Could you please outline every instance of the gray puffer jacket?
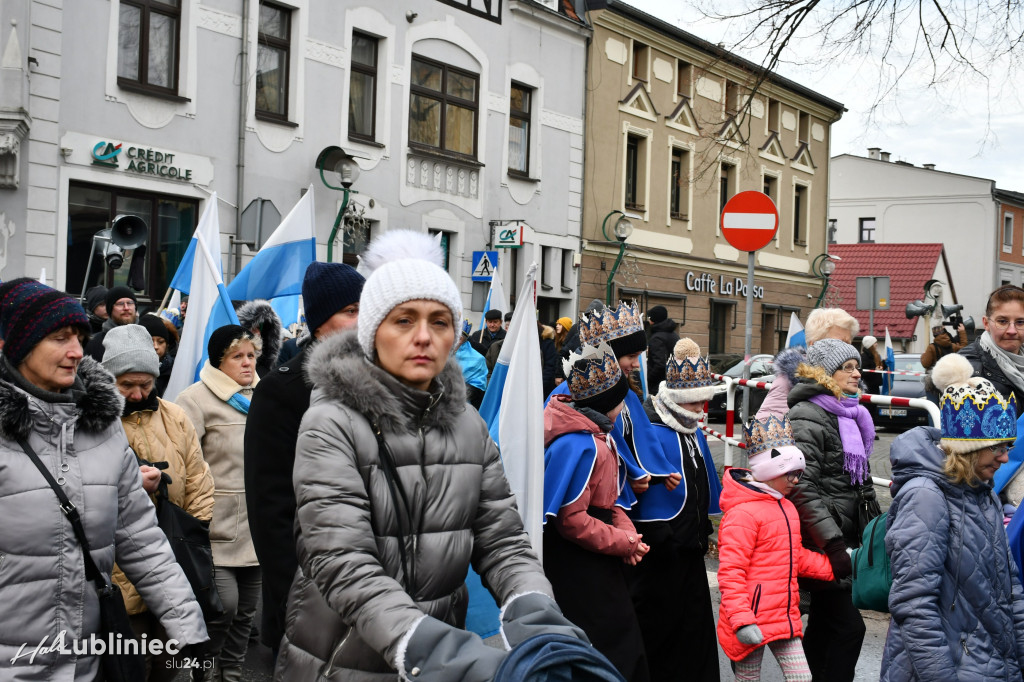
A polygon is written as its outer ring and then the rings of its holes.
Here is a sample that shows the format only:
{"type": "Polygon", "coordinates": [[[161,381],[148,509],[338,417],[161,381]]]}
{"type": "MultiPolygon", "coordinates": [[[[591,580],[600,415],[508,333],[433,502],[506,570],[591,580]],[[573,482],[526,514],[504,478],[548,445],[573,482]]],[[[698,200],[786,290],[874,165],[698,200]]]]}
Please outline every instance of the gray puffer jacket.
{"type": "MultiPolygon", "coordinates": [[[[293,477],[297,503],[296,546],[300,567],[290,593],[285,632],[274,677],[278,680],[319,680],[336,673],[344,680],[395,680],[405,661],[412,660],[411,632],[457,631],[464,623],[467,605],[466,572],[471,563],[501,605],[524,593],[541,592],[553,608],[550,586],[525,533],[496,448],[481,417],[465,405],[464,381],[456,362],[451,358],[428,392],[411,389],[365,359],[352,330],[319,342],[306,364],[306,372],[315,389],[300,428],[293,477]],[[378,443],[367,416],[380,427],[409,501],[410,515],[398,493],[392,494],[378,449],[378,443]],[[405,573],[399,546],[403,535],[409,573],[405,573]]],[[[447,677],[428,677],[426,669],[418,679],[464,679],[449,667],[447,677]]],[[[451,656],[454,652],[438,645],[437,656],[451,656]]]]}
{"type": "Polygon", "coordinates": [[[109,578],[115,559],[172,638],[185,645],[208,639],[201,611],[162,531],[158,528],[153,504],[142,488],[138,464],[120,422],[123,401],[110,374],[90,358],[82,359],[74,387],[62,394],[48,393],[29,384],[0,356],[0,653],[0,680],[96,680],[99,657],[41,652],[30,660],[40,642],[46,648],[62,635],[66,645],[99,632],[99,603],[94,583],[86,581],[82,551],[52,489],[16,441],[23,435],[55,478],[79,511],[97,568],[109,578]]]}
{"type": "MultiPolygon", "coordinates": [[[[812,396],[831,392],[825,385],[804,379],[792,387],[788,399],[790,407],[788,416],[792,425],[795,441],[805,457],[806,467],[803,477],[790,496],[799,513],[804,546],[815,551],[823,550],[830,542],[841,538],[848,548],[859,548],[864,525],[880,512],[871,480],[859,485],[852,484],[849,473],[844,469],[844,455],[837,417],[809,400],[812,396]]],[[[820,581],[802,581],[810,587],[822,587],[820,581]]]]}
{"type": "Polygon", "coordinates": [[[886,548],[891,560],[893,581],[888,602],[892,616],[882,661],[881,678],[882,682],[980,680],[1020,681],[1024,658],[1024,593],[1019,583],[1003,527],[1001,505],[989,485],[968,486],[951,483],[942,470],[945,453],[938,447],[941,431],[930,427],[918,427],[898,437],[891,446],[894,498],[889,512],[886,548]]]}

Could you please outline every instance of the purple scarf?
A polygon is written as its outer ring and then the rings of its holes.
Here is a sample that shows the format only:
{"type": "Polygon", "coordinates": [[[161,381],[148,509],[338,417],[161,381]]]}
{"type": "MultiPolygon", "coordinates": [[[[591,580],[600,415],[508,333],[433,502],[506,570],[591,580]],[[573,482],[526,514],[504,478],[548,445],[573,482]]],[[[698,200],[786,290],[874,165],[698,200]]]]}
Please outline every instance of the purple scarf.
{"type": "Polygon", "coordinates": [[[875,429],[869,412],[859,404],[857,398],[845,397],[840,401],[831,394],[819,394],[810,398],[810,401],[838,418],[839,432],[844,452],[844,470],[849,473],[852,484],[861,484],[869,480],[868,459],[873,450],[875,435],[875,429]]]}

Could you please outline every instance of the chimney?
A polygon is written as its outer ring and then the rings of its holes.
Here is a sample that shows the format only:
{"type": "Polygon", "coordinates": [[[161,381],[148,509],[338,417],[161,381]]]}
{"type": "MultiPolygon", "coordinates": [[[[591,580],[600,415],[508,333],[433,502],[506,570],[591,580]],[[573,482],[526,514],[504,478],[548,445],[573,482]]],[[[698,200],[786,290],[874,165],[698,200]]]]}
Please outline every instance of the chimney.
{"type": "Polygon", "coordinates": [[[885,151],[881,151],[880,154],[880,160],[884,162],[889,162],[890,160],[890,153],[885,151]]]}
{"type": "Polygon", "coordinates": [[[879,157],[880,148],[876,147],[868,148],[868,158],[877,160],[879,157]]]}
{"type": "Polygon", "coordinates": [[[922,168],[926,169],[927,170],[935,170],[935,164],[929,163],[927,164],[922,164],[922,168]]]}

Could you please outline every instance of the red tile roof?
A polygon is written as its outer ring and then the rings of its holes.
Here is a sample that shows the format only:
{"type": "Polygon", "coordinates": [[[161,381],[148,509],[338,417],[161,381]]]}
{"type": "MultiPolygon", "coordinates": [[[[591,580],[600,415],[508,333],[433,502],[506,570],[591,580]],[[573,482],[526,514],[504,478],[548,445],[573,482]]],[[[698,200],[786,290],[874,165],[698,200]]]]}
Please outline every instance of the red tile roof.
{"type": "Polygon", "coordinates": [[[869,310],[856,310],[856,277],[873,276],[890,276],[890,297],[888,310],[876,310],[874,316],[875,336],[882,340],[887,326],[892,338],[910,339],[914,333],[916,319],[908,320],[905,315],[905,307],[907,303],[924,298],[923,284],[934,276],[940,255],[944,258],[942,244],[847,244],[829,246],[829,254],[840,257],[829,284],[837,290],[836,304],[854,316],[860,324],[862,336],[868,334],[869,310]]]}

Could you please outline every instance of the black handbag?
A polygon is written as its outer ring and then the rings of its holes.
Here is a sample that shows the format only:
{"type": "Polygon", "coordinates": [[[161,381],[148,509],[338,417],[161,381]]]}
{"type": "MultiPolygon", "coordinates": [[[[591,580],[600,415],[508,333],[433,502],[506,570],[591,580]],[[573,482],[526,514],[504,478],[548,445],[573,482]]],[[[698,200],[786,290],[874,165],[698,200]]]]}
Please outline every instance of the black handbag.
{"type": "MultiPolygon", "coordinates": [[[[91,552],[78,511],[24,437],[17,441],[58,497],[62,511],[71,524],[75,535],[82,548],[86,579],[93,582],[97,591],[100,610],[100,634],[106,643],[136,639],[119,588],[103,576],[91,557],[91,552]]],[[[111,682],[137,682],[145,679],[145,660],[143,654],[128,654],[121,652],[114,654],[108,653],[101,656],[101,667],[104,680],[111,682]]]]}
{"type": "Polygon", "coordinates": [[[156,497],[156,510],[159,527],[163,530],[170,544],[176,560],[182,569],[202,610],[204,617],[207,622],[224,613],[224,608],[214,581],[213,561],[208,526],[171,501],[168,495],[166,474],[162,474],[156,497]]]}

